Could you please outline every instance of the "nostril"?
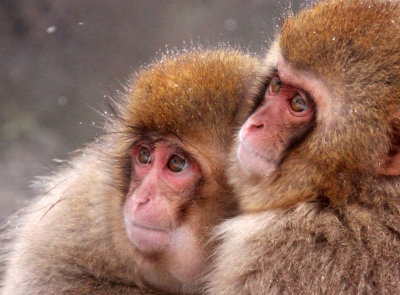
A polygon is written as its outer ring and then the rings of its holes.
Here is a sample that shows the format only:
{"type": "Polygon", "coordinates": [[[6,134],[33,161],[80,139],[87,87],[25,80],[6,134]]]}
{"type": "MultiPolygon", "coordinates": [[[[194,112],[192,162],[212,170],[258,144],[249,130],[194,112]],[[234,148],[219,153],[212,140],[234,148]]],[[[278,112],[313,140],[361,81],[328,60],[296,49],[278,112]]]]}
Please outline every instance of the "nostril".
{"type": "Polygon", "coordinates": [[[260,121],[256,122],[251,122],[247,121],[242,127],[240,131],[239,136],[242,140],[243,139],[247,137],[252,135],[254,133],[262,132],[263,127],[264,129],[264,124],[261,122],[260,121]]]}
{"type": "Polygon", "coordinates": [[[150,199],[148,198],[141,200],[137,203],[140,205],[143,205],[149,202],[150,199]]]}
{"type": "Polygon", "coordinates": [[[252,123],[251,128],[258,129],[265,127],[264,126],[264,124],[253,124],[252,123]]]}
{"type": "Polygon", "coordinates": [[[148,203],[149,203],[150,199],[151,198],[145,197],[139,197],[135,199],[134,198],[133,207],[134,211],[137,210],[142,207],[148,203]]]}

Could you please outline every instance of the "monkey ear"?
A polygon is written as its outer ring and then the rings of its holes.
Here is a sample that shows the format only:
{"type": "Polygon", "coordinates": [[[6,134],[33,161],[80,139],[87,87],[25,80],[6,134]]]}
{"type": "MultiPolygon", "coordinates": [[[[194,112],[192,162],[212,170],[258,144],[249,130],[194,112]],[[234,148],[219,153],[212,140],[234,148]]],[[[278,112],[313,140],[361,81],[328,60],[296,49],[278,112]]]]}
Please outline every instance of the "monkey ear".
{"type": "Polygon", "coordinates": [[[392,120],[392,133],[393,131],[391,142],[391,148],[383,164],[379,170],[379,174],[390,176],[400,176],[400,118],[400,110],[396,119],[392,120]]]}

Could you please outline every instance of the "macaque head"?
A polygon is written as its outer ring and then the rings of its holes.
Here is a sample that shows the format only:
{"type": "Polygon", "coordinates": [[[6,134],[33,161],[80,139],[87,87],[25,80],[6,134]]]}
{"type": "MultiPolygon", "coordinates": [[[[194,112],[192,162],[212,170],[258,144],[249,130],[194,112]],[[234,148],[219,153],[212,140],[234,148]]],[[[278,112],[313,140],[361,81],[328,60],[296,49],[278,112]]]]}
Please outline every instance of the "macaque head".
{"type": "Polygon", "coordinates": [[[314,118],[314,106],[313,100],[307,92],[288,83],[283,83],[277,71],[272,77],[265,91],[263,99],[254,112],[245,123],[240,130],[239,136],[238,157],[242,167],[250,173],[258,175],[261,177],[268,176],[277,170],[289,147],[294,145],[297,140],[303,138],[307,132],[311,130],[314,118]]]}
{"type": "Polygon", "coordinates": [[[353,194],[362,184],[400,175],[399,133],[400,97],[400,28],[399,12],[400,3],[395,1],[349,1],[323,1],[312,8],[288,19],[284,24],[281,32],[268,54],[252,91],[253,108],[240,130],[233,157],[232,182],[242,196],[242,207],[248,211],[292,206],[302,201],[322,197],[330,204],[339,205],[351,200],[353,194]]]}
{"type": "MultiPolygon", "coordinates": [[[[113,173],[115,186],[120,187],[123,197],[120,209],[124,218],[119,218],[123,224],[116,224],[121,252],[131,251],[135,257],[140,257],[135,261],[145,270],[141,273],[146,281],[163,289],[172,282],[177,281],[178,289],[185,288],[178,284],[191,284],[202,272],[207,263],[211,245],[208,241],[213,227],[224,219],[234,215],[237,207],[225,176],[225,167],[234,129],[238,127],[241,116],[240,110],[245,108],[245,86],[256,66],[256,59],[236,51],[216,50],[214,51],[194,51],[161,60],[140,73],[127,94],[125,103],[121,104],[121,113],[119,120],[114,122],[119,144],[117,148],[113,173]],[[120,227],[125,230],[122,236],[120,227]]],[[[177,291],[168,287],[170,291],[177,291]]]]}

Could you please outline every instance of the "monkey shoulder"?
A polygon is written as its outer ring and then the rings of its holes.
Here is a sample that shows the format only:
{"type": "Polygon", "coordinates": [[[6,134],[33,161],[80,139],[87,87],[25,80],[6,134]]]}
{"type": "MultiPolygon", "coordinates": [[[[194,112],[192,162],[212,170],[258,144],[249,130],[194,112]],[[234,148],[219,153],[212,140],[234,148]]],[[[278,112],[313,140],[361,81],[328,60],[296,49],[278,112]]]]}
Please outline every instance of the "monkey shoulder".
{"type": "Polygon", "coordinates": [[[294,209],[270,211],[260,213],[243,215],[228,221],[219,227],[218,235],[223,241],[217,250],[218,256],[214,265],[210,287],[211,294],[259,294],[263,291],[273,294],[289,293],[298,294],[321,294],[329,292],[354,294],[360,291],[367,293],[383,293],[396,294],[400,293],[400,237],[397,231],[400,227],[400,220],[394,204],[386,208],[386,213],[381,212],[384,208],[377,203],[373,206],[357,203],[341,208],[323,207],[317,202],[303,204],[294,209]]]}

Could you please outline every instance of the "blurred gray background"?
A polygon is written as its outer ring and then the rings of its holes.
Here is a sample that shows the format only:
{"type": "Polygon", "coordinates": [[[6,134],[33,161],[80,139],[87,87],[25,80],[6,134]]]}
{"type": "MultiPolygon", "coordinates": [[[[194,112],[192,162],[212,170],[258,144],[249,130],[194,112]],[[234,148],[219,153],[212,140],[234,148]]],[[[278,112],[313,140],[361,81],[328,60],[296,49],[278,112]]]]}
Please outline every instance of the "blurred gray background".
{"type": "Polygon", "coordinates": [[[53,159],[68,159],[68,153],[100,134],[103,118],[99,113],[106,111],[103,97],[115,95],[131,72],[137,70],[168,50],[181,49],[189,44],[211,46],[226,43],[259,54],[264,53],[283,20],[290,10],[297,11],[306,1],[286,0],[222,0],[218,1],[194,0],[166,1],[158,0],[53,0],[0,0],[0,221],[24,204],[33,195],[29,186],[35,176],[48,174],[57,164],[53,159]]]}

